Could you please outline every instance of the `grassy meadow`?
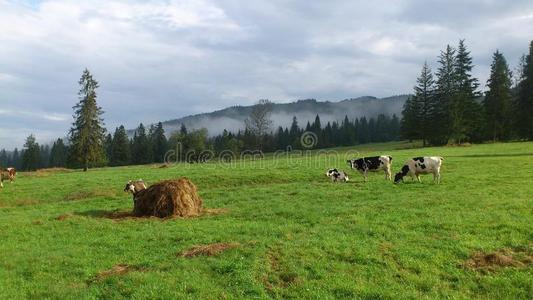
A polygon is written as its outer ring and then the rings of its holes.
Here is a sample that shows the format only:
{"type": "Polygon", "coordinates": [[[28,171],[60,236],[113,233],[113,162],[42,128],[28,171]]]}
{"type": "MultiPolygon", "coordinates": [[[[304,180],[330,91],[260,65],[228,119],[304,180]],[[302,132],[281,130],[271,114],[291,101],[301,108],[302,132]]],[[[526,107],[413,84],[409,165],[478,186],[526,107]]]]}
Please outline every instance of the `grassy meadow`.
{"type": "Polygon", "coordinates": [[[164,169],[156,165],[94,169],[87,171],[50,170],[19,174],[16,182],[0,190],[0,299],[106,299],[129,298],[172,299],[185,298],[226,299],[245,298],[367,299],[440,298],[465,299],[533,299],[533,143],[515,143],[417,149],[406,143],[388,143],[343,148],[324,154],[282,156],[253,161],[238,161],[233,163],[177,164],[164,169]],[[149,183],[186,176],[196,184],[207,208],[220,210],[197,218],[169,220],[120,218],[121,213],[132,209],[132,197],[122,191],[127,180],[142,178],[149,183]],[[385,181],[383,173],[372,174],[367,183],[344,163],[354,152],[363,155],[389,154],[393,156],[393,177],[407,158],[426,155],[443,155],[442,184],[432,184],[432,175],[423,176],[421,184],[409,180],[399,186],[385,181]],[[215,243],[233,243],[235,247],[213,256],[181,257],[181,253],[194,246],[215,243]],[[475,255],[495,253],[503,250],[511,260],[508,265],[477,265],[471,261],[475,255]],[[332,183],[324,175],[328,167],[337,167],[351,174],[349,183],[332,183]]]}

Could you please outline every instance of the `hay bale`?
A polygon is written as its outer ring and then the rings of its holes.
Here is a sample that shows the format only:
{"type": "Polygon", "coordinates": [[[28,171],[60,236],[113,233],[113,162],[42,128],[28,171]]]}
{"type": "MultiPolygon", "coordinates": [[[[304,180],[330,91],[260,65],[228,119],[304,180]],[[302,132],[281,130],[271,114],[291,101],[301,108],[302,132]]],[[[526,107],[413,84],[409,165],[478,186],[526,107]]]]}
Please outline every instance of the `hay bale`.
{"type": "Polygon", "coordinates": [[[139,192],[135,195],[133,215],[138,216],[153,216],[162,218],[176,216],[185,217],[196,216],[200,215],[202,208],[202,200],[198,195],[196,186],[188,179],[184,177],[177,180],[168,180],[157,183],[144,190],[139,192]]]}

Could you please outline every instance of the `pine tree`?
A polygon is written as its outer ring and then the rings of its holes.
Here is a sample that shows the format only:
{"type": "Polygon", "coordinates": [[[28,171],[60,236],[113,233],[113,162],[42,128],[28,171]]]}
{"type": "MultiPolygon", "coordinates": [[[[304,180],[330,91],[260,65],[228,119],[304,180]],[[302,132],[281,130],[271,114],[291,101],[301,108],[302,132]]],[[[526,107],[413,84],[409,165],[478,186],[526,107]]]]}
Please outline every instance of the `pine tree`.
{"type": "Polygon", "coordinates": [[[49,166],[50,153],[50,149],[49,145],[41,145],[40,148],[40,159],[41,159],[40,163],[39,168],[48,168],[49,166]]]}
{"type": "Polygon", "coordinates": [[[518,84],[518,96],[515,103],[516,125],[516,130],[519,136],[524,139],[533,139],[533,41],[531,41],[528,55],[526,55],[520,75],[520,81],[518,84]]]}
{"type": "Polygon", "coordinates": [[[24,145],[24,152],[22,156],[22,170],[32,171],[38,169],[41,163],[40,147],[33,135],[28,136],[24,145]]]}
{"type": "Polygon", "coordinates": [[[0,152],[0,168],[4,168],[9,166],[9,158],[6,150],[4,149],[3,148],[0,152]]]}
{"type": "Polygon", "coordinates": [[[488,89],[484,101],[484,109],[486,116],[486,126],[490,137],[493,141],[505,139],[509,139],[511,126],[510,122],[511,118],[512,92],[511,93],[512,76],[505,58],[501,52],[497,51],[493,54],[493,61],[491,67],[490,77],[487,82],[488,89]]]}
{"type": "Polygon", "coordinates": [[[419,102],[415,98],[415,96],[408,97],[403,106],[402,112],[401,129],[401,133],[402,137],[411,141],[417,139],[421,137],[420,130],[420,123],[418,119],[419,111],[420,113],[419,102]]]}
{"type": "Polygon", "coordinates": [[[159,163],[163,162],[167,149],[167,143],[168,143],[163,126],[163,125],[160,121],[154,128],[150,135],[150,139],[153,149],[152,149],[154,161],[159,163]]]}
{"type": "Polygon", "coordinates": [[[456,143],[460,143],[466,139],[471,139],[481,128],[482,107],[475,99],[480,96],[477,90],[479,86],[478,80],[472,76],[473,65],[471,56],[464,43],[464,40],[460,40],[457,50],[455,70],[456,79],[457,93],[452,99],[452,110],[451,112],[453,117],[452,122],[453,125],[450,137],[454,139],[456,143]]]}
{"type": "Polygon", "coordinates": [[[18,148],[15,148],[11,157],[12,165],[14,167],[18,169],[21,168],[22,164],[21,163],[21,155],[19,152],[18,148]]]}
{"type": "Polygon", "coordinates": [[[74,116],[75,120],[69,133],[70,145],[70,159],[75,164],[81,164],[85,172],[89,167],[99,164],[105,161],[105,155],[104,144],[106,131],[101,117],[103,113],[102,109],[98,106],[96,101],[97,97],[96,90],[98,87],[98,83],[93,77],[87,69],[85,69],[79,81],[80,88],[79,95],[80,101],[73,108],[75,112],[74,116]]]}
{"type": "Polygon", "coordinates": [[[433,125],[433,133],[431,139],[432,144],[445,144],[452,135],[455,138],[460,138],[459,131],[461,127],[462,119],[462,112],[457,104],[456,97],[458,92],[456,66],[456,50],[449,45],[441,53],[438,60],[439,66],[436,74],[437,78],[436,83],[436,97],[435,105],[432,112],[434,118],[433,125]]]}
{"type": "Polygon", "coordinates": [[[128,165],[131,160],[131,156],[130,143],[125,129],[123,125],[122,125],[116,129],[113,136],[112,143],[111,157],[110,161],[111,165],[115,166],[119,166],[128,165]]]}
{"type": "Polygon", "coordinates": [[[112,151],[112,141],[113,139],[111,133],[108,133],[106,137],[104,143],[104,147],[106,155],[106,159],[108,163],[111,161],[112,151]]]}
{"type": "Polygon", "coordinates": [[[430,125],[434,117],[435,107],[437,105],[435,99],[435,84],[431,70],[426,61],[422,69],[420,77],[417,80],[417,85],[414,89],[415,93],[414,97],[418,111],[416,111],[418,133],[423,142],[423,146],[426,146],[433,130],[430,125]]]}
{"type": "Polygon", "coordinates": [[[64,143],[62,139],[58,138],[53,144],[50,155],[50,158],[49,163],[50,167],[65,167],[67,163],[67,148],[64,143]]]}
{"type": "Polygon", "coordinates": [[[144,125],[141,123],[137,129],[134,135],[132,149],[132,159],[133,163],[138,164],[147,164],[152,162],[152,148],[149,142],[144,125]]]}

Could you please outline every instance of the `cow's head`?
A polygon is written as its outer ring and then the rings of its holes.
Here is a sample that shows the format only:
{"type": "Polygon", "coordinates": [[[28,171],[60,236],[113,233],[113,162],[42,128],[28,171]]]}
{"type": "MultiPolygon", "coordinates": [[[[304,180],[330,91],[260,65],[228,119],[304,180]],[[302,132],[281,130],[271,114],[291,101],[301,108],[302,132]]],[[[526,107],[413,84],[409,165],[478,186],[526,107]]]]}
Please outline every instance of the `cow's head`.
{"type": "Polygon", "coordinates": [[[338,171],[337,169],[328,169],[325,175],[328,177],[330,177],[334,174],[339,172],[338,171]]]}
{"type": "Polygon", "coordinates": [[[137,193],[147,188],[143,180],[142,179],[138,179],[140,180],[132,181],[133,180],[128,181],[124,189],[125,192],[130,192],[135,195],[137,193]]]}
{"type": "Polygon", "coordinates": [[[404,177],[402,173],[401,172],[397,172],[399,173],[395,174],[394,183],[397,184],[403,181],[403,177],[404,177]]]}
{"type": "Polygon", "coordinates": [[[131,180],[127,182],[125,188],[124,187],[124,192],[131,192],[133,195],[135,192],[135,186],[131,180]]]}
{"type": "Polygon", "coordinates": [[[401,182],[403,181],[403,177],[407,175],[409,171],[409,166],[405,165],[404,165],[401,170],[401,171],[396,174],[395,175],[394,183],[396,184],[401,182]]]}

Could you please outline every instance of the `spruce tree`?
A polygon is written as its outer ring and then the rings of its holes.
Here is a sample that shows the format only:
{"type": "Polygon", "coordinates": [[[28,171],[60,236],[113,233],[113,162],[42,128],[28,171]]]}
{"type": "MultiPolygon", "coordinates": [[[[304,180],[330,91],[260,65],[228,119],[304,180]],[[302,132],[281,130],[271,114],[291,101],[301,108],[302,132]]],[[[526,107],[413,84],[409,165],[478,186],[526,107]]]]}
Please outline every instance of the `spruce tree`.
{"type": "Polygon", "coordinates": [[[132,149],[132,159],[133,163],[138,164],[147,164],[152,162],[152,148],[146,133],[145,126],[141,123],[137,129],[134,135],[132,149]]]}
{"type": "Polygon", "coordinates": [[[67,148],[64,143],[62,139],[58,138],[53,144],[50,155],[50,158],[49,163],[50,167],[65,167],[67,162],[67,148]]]}
{"type": "Polygon", "coordinates": [[[486,116],[486,126],[489,136],[493,141],[509,139],[511,134],[510,132],[511,126],[510,122],[511,118],[512,92],[511,93],[512,76],[505,58],[501,52],[497,51],[493,55],[493,61],[491,65],[490,77],[487,82],[487,85],[489,89],[486,93],[484,101],[484,109],[486,116]]]}
{"type": "Polygon", "coordinates": [[[96,102],[97,97],[96,90],[98,87],[98,83],[87,69],[85,69],[79,81],[80,88],[79,95],[80,101],[73,107],[75,120],[69,133],[70,147],[70,160],[75,164],[81,164],[85,172],[89,167],[99,164],[105,161],[105,155],[104,144],[106,131],[104,127],[102,116],[103,112],[96,102]]]}
{"type": "Polygon", "coordinates": [[[472,58],[464,43],[464,40],[460,40],[457,50],[455,70],[457,93],[452,99],[451,111],[452,119],[452,125],[450,137],[459,144],[466,139],[471,139],[482,127],[481,121],[482,116],[481,111],[481,106],[475,99],[480,96],[477,90],[479,86],[478,80],[472,76],[472,71],[473,67],[472,58]]]}
{"type": "Polygon", "coordinates": [[[22,157],[22,169],[28,171],[33,171],[37,169],[41,165],[40,147],[35,138],[33,134],[28,136],[24,145],[24,151],[22,157]]]}
{"type": "Polygon", "coordinates": [[[416,125],[418,129],[419,137],[423,142],[423,146],[426,146],[431,135],[432,129],[430,125],[433,119],[437,104],[435,100],[435,84],[431,70],[426,61],[422,69],[420,77],[417,80],[417,85],[414,89],[415,93],[415,100],[417,109],[416,114],[418,120],[416,125]]]}
{"type": "Polygon", "coordinates": [[[420,130],[418,117],[420,109],[418,105],[419,103],[415,98],[415,96],[409,96],[406,100],[403,106],[402,112],[401,129],[401,133],[402,137],[411,141],[420,138],[421,134],[420,135],[420,130]]]}
{"type": "Polygon", "coordinates": [[[438,60],[439,66],[436,74],[437,78],[436,83],[436,98],[435,105],[432,112],[434,119],[433,124],[433,133],[431,139],[433,144],[445,144],[451,136],[455,137],[459,137],[458,129],[460,129],[462,121],[462,112],[458,106],[456,99],[458,88],[457,84],[456,63],[456,50],[449,45],[446,48],[443,52],[442,50],[438,60]]]}
{"type": "Polygon", "coordinates": [[[113,139],[111,133],[108,133],[106,137],[104,142],[104,146],[106,157],[106,159],[108,163],[111,161],[112,151],[112,141],[113,139]]]}
{"type": "Polygon", "coordinates": [[[123,125],[122,125],[116,129],[113,136],[112,143],[111,158],[110,163],[114,166],[121,166],[130,164],[131,158],[130,142],[125,129],[123,125]]]}
{"type": "Polygon", "coordinates": [[[518,84],[518,96],[515,104],[516,124],[516,130],[520,138],[529,140],[533,139],[533,41],[531,41],[528,55],[526,55],[521,74],[520,82],[518,84]]]}
{"type": "Polygon", "coordinates": [[[163,126],[163,125],[160,121],[154,128],[150,136],[150,140],[153,148],[152,150],[154,159],[154,161],[159,163],[163,162],[163,160],[167,150],[167,143],[168,143],[163,126]]]}

